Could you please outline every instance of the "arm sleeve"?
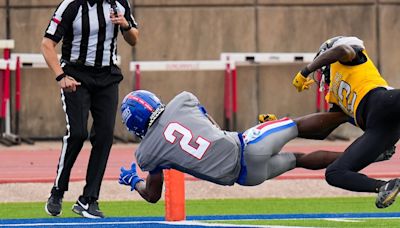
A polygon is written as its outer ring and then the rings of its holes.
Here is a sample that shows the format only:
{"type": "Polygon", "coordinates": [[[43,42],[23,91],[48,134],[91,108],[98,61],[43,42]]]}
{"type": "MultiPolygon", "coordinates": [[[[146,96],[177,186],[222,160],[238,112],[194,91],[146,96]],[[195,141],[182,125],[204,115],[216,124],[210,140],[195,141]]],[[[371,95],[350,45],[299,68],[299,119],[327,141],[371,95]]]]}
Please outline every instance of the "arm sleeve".
{"type": "Polygon", "coordinates": [[[350,62],[340,62],[341,64],[349,66],[354,66],[359,65],[364,63],[368,60],[366,56],[363,52],[364,48],[360,46],[356,46],[352,45],[351,47],[353,48],[356,53],[356,57],[350,62]]]}
{"type": "Polygon", "coordinates": [[[79,6],[77,4],[78,1],[68,0],[64,0],[64,1],[60,3],[52,17],[46,30],[44,36],[56,42],[57,43],[61,40],[72,25],[72,23],[78,11],[79,6]]]}

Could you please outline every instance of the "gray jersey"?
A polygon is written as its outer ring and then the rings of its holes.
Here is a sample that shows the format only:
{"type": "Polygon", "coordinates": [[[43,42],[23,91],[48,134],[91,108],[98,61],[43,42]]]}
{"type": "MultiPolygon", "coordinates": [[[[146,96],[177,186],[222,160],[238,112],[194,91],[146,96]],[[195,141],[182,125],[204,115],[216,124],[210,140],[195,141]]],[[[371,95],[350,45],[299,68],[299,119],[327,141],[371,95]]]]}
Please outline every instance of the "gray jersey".
{"type": "Polygon", "coordinates": [[[198,100],[194,95],[188,92],[182,92],[167,104],[164,112],[148,130],[145,137],[141,142],[136,152],[137,163],[143,171],[155,171],[167,168],[172,168],[192,175],[199,178],[223,185],[233,185],[239,176],[240,168],[240,143],[237,133],[223,131],[216,127],[207,117],[202,110],[198,100]]]}

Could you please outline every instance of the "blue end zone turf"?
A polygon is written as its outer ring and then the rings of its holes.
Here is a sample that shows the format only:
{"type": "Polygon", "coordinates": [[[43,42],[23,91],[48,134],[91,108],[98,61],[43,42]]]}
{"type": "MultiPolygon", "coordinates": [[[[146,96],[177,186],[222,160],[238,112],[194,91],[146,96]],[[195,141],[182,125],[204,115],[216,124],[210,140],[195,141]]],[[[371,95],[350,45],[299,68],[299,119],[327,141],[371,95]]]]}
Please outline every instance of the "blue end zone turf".
{"type": "MultiPolygon", "coordinates": [[[[215,224],[197,223],[194,221],[213,221],[217,220],[221,221],[238,220],[276,220],[283,219],[287,220],[294,219],[357,219],[380,218],[400,218],[400,212],[394,212],[392,213],[331,213],[309,214],[271,214],[249,215],[226,215],[204,216],[188,216],[186,221],[174,223],[164,221],[164,217],[113,217],[101,219],[69,218],[54,218],[32,219],[12,219],[0,220],[0,227],[64,227],[181,227],[179,228],[188,227],[206,227],[215,226],[215,224]]],[[[246,227],[246,225],[228,225],[220,224],[219,227],[246,227]]],[[[258,226],[262,228],[267,226],[258,226]]]]}

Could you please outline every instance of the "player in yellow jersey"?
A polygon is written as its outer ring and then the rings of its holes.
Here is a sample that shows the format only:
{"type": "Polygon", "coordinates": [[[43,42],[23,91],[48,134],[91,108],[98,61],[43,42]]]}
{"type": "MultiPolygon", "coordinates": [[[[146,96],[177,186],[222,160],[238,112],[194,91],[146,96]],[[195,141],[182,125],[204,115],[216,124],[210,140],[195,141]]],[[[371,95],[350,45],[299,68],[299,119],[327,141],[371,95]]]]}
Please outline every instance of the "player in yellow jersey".
{"type": "Polygon", "coordinates": [[[400,90],[389,87],[367,54],[363,41],[356,37],[339,36],[330,39],[322,44],[315,59],[296,75],[293,80],[293,84],[299,92],[309,88],[314,81],[309,75],[313,72],[322,70],[322,78],[319,84],[321,89],[325,83],[329,84],[329,89],[326,99],[331,105],[330,112],[342,112],[349,116],[350,122],[364,130],[364,134],[357,139],[344,151],[343,155],[326,169],[326,181],[331,185],[351,191],[362,192],[376,192],[378,195],[375,203],[378,208],[385,208],[392,204],[400,190],[400,179],[394,179],[387,181],[374,179],[358,172],[374,161],[382,152],[394,146],[400,137],[400,90]]]}

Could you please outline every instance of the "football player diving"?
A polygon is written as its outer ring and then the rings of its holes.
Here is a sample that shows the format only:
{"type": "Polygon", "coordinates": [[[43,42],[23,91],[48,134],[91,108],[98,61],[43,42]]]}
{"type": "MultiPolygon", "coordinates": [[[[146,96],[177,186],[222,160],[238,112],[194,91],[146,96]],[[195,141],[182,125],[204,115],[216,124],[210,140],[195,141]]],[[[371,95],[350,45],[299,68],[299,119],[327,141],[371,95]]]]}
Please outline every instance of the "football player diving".
{"type": "Polygon", "coordinates": [[[379,208],[386,208],[393,203],[400,189],[400,179],[394,179],[387,181],[371,178],[358,172],[373,162],[384,151],[391,148],[396,144],[400,137],[400,90],[391,88],[381,75],[368,55],[362,40],[356,37],[339,36],[330,39],[322,44],[314,60],[298,73],[293,80],[293,84],[299,92],[309,88],[314,81],[309,75],[313,72],[322,71],[322,78],[319,84],[322,89],[325,83],[330,86],[325,100],[331,104],[330,113],[343,113],[350,117],[355,125],[365,132],[351,144],[338,159],[328,166],[325,173],[326,181],[333,186],[352,191],[378,193],[375,204],[379,208]]]}
{"type": "Polygon", "coordinates": [[[149,172],[145,181],[138,176],[136,170],[136,164],[132,163],[131,169],[127,170],[121,168],[119,183],[130,186],[132,190],[136,190],[146,201],[154,203],[160,199],[162,193],[163,179],[163,169],[175,169],[192,175],[198,178],[221,185],[232,185],[236,183],[241,185],[250,186],[258,185],[269,179],[273,178],[297,167],[309,169],[323,169],[341,156],[342,152],[316,151],[308,154],[298,153],[280,153],[282,147],[288,142],[296,137],[311,138],[324,138],[339,125],[348,121],[348,117],[341,112],[325,113],[317,113],[294,119],[284,118],[259,124],[241,133],[221,130],[195,96],[188,92],[183,92],[174,97],[166,106],[153,93],[143,90],[138,90],[127,94],[121,104],[122,120],[128,130],[140,137],[141,141],[135,153],[137,163],[141,170],[149,172]]]}

